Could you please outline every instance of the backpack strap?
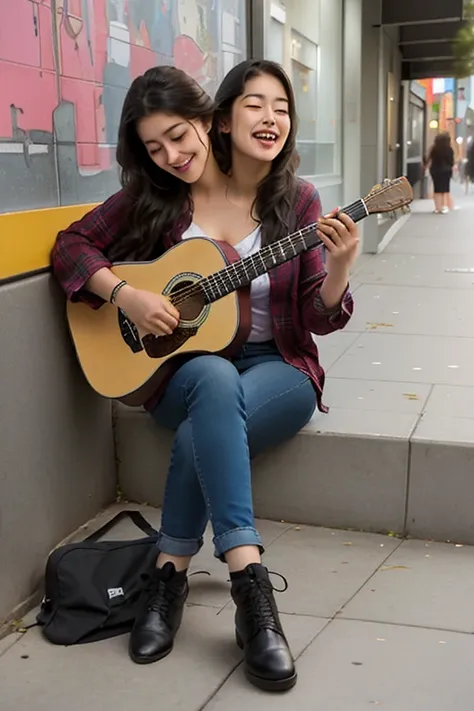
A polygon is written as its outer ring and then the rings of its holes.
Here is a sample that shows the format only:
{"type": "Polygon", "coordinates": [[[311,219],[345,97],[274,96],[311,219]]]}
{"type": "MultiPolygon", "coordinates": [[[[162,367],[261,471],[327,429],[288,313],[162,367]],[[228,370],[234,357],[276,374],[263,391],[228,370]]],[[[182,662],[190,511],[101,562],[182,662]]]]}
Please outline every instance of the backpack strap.
{"type": "Polygon", "coordinates": [[[112,529],[120,522],[125,519],[131,519],[134,524],[148,536],[154,536],[158,533],[155,528],[151,525],[139,511],[133,510],[122,510],[102,526],[84,539],[86,541],[96,541],[99,539],[112,529]]]}

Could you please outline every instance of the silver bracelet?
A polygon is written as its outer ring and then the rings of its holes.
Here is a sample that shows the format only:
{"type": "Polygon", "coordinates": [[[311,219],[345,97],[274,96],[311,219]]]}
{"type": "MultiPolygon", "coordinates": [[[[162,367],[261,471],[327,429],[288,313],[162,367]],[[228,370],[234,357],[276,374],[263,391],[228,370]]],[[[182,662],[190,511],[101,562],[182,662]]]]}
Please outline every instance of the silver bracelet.
{"type": "Polygon", "coordinates": [[[110,298],[110,302],[111,304],[115,304],[116,298],[119,292],[123,287],[127,285],[127,283],[125,280],[121,280],[113,289],[110,298]]]}

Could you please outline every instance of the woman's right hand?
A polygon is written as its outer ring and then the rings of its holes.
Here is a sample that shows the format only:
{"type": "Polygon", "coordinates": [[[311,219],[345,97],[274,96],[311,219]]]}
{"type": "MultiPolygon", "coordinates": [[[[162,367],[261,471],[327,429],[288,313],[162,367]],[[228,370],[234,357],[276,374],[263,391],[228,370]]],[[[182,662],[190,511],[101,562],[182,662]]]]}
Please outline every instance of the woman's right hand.
{"type": "Polygon", "coordinates": [[[178,325],[180,315],[178,311],[165,296],[142,290],[126,285],[119,292],[114,303],[124,311],[137,328],[141,337],[151,333],[157,336],[170,335],[178,325]]]}

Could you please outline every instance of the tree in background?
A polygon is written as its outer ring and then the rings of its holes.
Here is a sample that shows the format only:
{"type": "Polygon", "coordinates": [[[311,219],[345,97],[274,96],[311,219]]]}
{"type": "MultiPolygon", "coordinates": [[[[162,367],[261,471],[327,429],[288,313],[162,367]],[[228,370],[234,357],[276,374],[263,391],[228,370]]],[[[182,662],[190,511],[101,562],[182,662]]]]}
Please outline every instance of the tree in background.
{"type": "Polygon", "coordinates": [[[455,76],[459,78],[468,77],[474,75],[474,0],[469,0],[465,2],[464,11],[464,18],[465,24],[458,32],[454,41],[453,48],[455,60],[454,65],[455,76]]]}

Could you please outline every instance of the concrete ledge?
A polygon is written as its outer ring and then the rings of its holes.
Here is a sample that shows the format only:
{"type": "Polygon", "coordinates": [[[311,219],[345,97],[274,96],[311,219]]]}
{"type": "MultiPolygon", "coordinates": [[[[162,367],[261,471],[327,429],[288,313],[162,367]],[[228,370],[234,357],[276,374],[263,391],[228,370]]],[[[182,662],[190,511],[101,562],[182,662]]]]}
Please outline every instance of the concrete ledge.
{"type": "Polygon", "coordinates": [[[57,543],[97,513],[101,508],[115,499],[116,473],[113,445],[110,404],[94,394],[81,374],[72,349],[65,322],[64,298],[47,274],[0,286],[0,626],[16,606],[28,598],[40,585],[47,555],[57,543]]]}
{"type": "MultiPolygon", "coordinates": [[[[394,430],[394,412],[387,423],[382,412],[343,410],[335,407],[328,416],[317,416],[293,440],[257,457],[253,463],[253,484],[256,517],[320,526],[380,532],[393,532],[418,538],[474,544],[474,469],[473,420],[462,419],[430,422],[429,418],[402,414],[394,430]],[[399,436],[388,435],[396,429],[399,436]],[[380,435],[375,437],[376,426],[380,435]]],[[[173,434],[156,426],[150,416],[142,410],[118,406],[116,412],[116,446],[120,487],[126,499],[161,507],[173,434]]]]}
{"type": "MultiPolygon", "coordinates": [[[[429,409],[428,414],[421,419],[412,438],[410,468],[410,497],[408,502],[407,525],[407,534],[417,538],[424,538],[470,544],[474,544],[474,420],[470,418],[434,416],[429,409]]],[[[463,400],[465,405],[472,404],[472,389],[460,389],[454,402],[458,415],[463,413],[463,400]]],[[[445,388],[445,392],[435,392],[436,405],[442,405],[440,395],[453,395],[453,391],[445,388]]],[[[451,413],[440,406],[438,412],[451,413]]],[[[472,409],[464,408],[472,417],[472,409]]]]}
{"type": "MultiPolygon", "coordinates": [[[[322,431],[323,422],[318,417],[291,441],[268,453],[262,454],[253,461],[253,473],[255,513],[257,517],[317,525],[385,532],[392,531],[402,533],[404,529],[409,442],[401,438],[353,436],[322,431]]],[[[116,410],[115,434],[120,488],[126,499],[161,506],[172,440],[172,434],[156,426],[148,414],[138,409],[130,409],[119,405],[116,410]]]]}

